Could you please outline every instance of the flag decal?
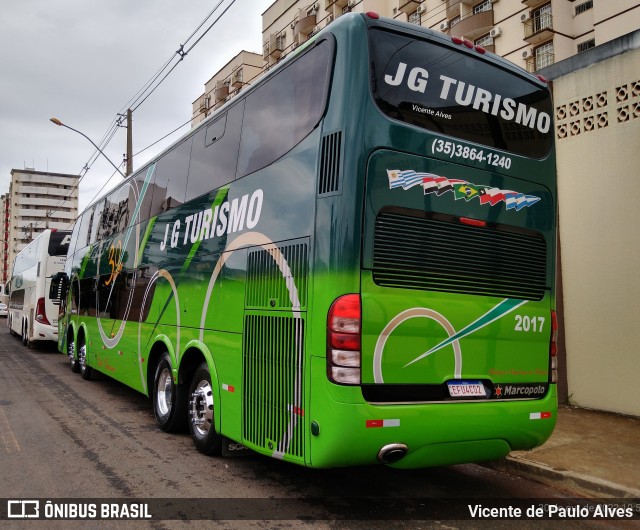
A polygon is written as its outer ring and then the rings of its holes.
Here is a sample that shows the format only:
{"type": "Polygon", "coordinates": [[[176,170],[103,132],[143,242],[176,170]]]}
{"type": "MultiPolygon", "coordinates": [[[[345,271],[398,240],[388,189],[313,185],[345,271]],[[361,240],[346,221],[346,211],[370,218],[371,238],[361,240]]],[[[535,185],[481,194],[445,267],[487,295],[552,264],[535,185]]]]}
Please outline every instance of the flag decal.
{"type": "Polygon", "coordinates": [[[425,195],[430,194],[440,196],[448,192],[452,192],[456,201],[462,199],[468,202],[473,199],[478,199],[481,205],[495,206],[504,201],[507,210],[519,211],[523,208],[531,206],[540,201],[540,197],[511,190],[505,190],[485,185],[480,185],[459,179],[452,179],[430,173],[419,173],[412,170],[395,170],[387,170],[390,189],[400,188],[406,190],[418,186],[422,187],[425,195]]]}

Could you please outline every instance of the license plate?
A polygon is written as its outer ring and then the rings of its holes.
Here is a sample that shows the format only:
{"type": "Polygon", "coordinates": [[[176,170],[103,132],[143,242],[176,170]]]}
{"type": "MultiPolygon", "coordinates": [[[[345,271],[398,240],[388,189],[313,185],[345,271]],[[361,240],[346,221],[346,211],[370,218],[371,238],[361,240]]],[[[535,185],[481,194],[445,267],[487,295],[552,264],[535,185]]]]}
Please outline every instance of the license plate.
{"type": "Polygon", "coordinates": [[[447,383],[450,396],[453,397],[486,397],[486,392],[483,384],[479,381],[453,381],[447,383]]]}

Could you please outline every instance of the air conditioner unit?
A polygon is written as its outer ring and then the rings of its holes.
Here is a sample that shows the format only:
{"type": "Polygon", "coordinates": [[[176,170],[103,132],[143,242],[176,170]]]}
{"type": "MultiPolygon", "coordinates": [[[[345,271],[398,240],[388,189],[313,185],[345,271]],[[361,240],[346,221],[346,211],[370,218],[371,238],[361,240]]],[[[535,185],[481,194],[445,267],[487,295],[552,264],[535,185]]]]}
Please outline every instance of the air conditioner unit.
{"type": "Polygon", "coordinates": [[[333,19],[333,14],[329,14],[327,17],[327,24],[331,23],[332,22],[334,18],[333,19]]]}
{"type": "Polygon", "coordinates": [[[444,31],[448,29],[449,24],[448,21],[443,21],[439,26],[440,31],[444,31]]]}
{"type": "Polygon", "coordinates": [[[355,7],[357,0],[348,0],[348,7],[351,8],[355,7]]]}
{"type": "Polygon", "coordinates": [[[421,5],[418,6],[416,11],[418,14],[422,14],[426,12],[426,6],[421,4],[421,5]]]}
{"type": "Polygon", "coordinates": [[[490,32],[490,37],[493,38],[494,38],[501,35],[501,29],[499,26],[495,26],[497,27],[492,28],[490,32]]]}
{"type": "Polygon", "coordinates": [[[296,23],[294,22],[293,21],[290,25],[290,29],[294,30],[295,28],[296,23]]]}
{"type": "Polygon", "coordinates": [[[530,58],[532,55],[532,50],[528,49],[522,52],[522,58],[525,59],[530,58]]]}
{"type": "Polygon", "coordinates": [[[520,17],[521,22],[523,22],[523,23],[527,21],[531,18],[531,15],[529,11],[522,13],[520,17]]]}

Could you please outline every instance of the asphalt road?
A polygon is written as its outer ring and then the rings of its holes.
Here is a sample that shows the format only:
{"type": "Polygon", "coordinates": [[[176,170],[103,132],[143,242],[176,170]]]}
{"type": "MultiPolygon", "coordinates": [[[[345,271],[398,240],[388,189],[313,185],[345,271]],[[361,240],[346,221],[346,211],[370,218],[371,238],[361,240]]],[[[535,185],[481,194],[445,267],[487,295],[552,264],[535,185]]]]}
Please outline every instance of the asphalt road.
{"type": "MultiPolygon", "coordinates": [[[[451,522],[451,517],[468,518],[468,503],[507,507],[521,499],[530,499],[532,504],[561,500],[565,495],[549,487],[477,465],[463,465],[412,471],[399,471],[384,467],[319,470],[307,469],[257,455],[237,458],[207,457],[196,452],[188,434],[166,434],[157,428],[148,398],[104,376],[89,382],[70,371],[66,358],[51,345],[31,350],[11,336],[0,320],[0,499],[58,499],[82,503],[91,499],[148,500],[153,517],[176,519],[192,511],[204,518],[228,519],[222,522],[197,521],[198,528],[222,525],[227,528],[308,526],[339,528],[442,527],[511,528],[509,520],[451,522]]],[[[135,528],[169,528],[189,526],[190,521],[155,520],[135,522],[135,528]]],[[[87,527],[79,521],[48,521],[47,528],[87,527]]],[[[572,528],[612,528],[587,521],[573,521],[572,528]]],[[[131,522],[101,521],[102,526],[134,528],[131,522]]],[[[0,521],[18,529],[43,522],[0,521]]],[[[541,521],[528,521],[524,527],[541,528],[541,521]]]]}

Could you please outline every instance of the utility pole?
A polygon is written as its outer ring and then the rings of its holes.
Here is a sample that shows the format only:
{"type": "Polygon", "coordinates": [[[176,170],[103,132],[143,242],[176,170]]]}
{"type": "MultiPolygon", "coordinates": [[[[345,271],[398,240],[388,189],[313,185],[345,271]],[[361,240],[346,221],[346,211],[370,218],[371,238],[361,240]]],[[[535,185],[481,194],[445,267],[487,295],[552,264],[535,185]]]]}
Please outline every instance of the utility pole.
{"type": "Polygon", "coordinates": [[[132,141],[132,110],[128,108],[127,113],[127,143],[126,166],[126,172],[125,172],[127,176],[131,175],[133,171],[133,164],[132,141]]]}

